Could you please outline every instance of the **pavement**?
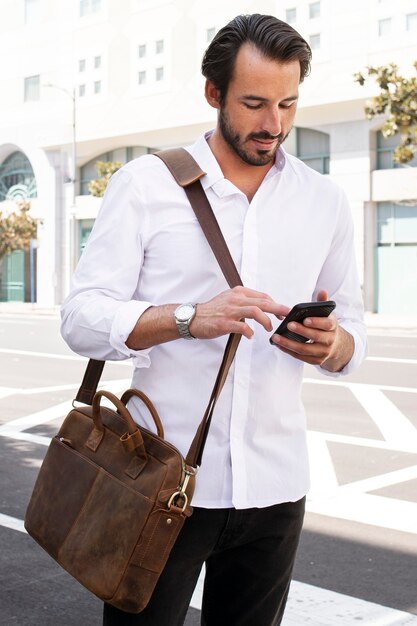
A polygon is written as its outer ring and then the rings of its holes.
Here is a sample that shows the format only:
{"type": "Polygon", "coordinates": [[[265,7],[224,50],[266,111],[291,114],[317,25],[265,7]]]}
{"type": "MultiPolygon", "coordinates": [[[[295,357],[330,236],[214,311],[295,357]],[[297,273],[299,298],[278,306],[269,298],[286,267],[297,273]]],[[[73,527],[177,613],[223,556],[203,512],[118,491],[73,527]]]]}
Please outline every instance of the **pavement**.
{"type": "MultiPolygon", "coordinates": [[[[403,315],[385,314],[365,312],[365,322],[370,334],[384,333],[394,335],[417,336],[417,314],[403,315]]],[[[46,317],[59,317],[60,306],[48,307],[44,307],[38,304],[14,302],[2,302],[0,305],[0,315],[28,315],[46,317]]]]}

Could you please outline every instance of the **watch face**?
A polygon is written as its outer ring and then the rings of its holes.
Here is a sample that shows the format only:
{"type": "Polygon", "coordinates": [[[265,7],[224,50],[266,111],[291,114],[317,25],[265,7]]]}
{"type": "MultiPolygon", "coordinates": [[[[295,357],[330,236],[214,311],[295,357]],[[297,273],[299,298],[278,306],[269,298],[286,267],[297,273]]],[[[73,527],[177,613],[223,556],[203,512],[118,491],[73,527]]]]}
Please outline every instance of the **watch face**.
{"type": "Polygon", "coordinates": [[[194,311],[194,307],[190,304],[184,304],[186,305],[182,305],[177,309],[176,314],[177,319],[181,321],[187,321],[193,315],[194,311]]]}

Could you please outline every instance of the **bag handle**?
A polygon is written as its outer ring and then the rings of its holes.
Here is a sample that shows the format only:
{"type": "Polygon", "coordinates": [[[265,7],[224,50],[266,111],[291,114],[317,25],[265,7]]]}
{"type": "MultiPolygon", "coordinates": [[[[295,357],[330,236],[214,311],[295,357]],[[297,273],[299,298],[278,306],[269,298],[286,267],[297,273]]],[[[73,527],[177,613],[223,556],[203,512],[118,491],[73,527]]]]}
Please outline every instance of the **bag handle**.
{"type": "MultiPolygon", "coordinates": [[[[176,148],[155,153],[165,164],[178,184],[183,187],[197,218],[230,287],[243,285],[215,216],[200,181],[205,174],[188,151],[183,148],[176,148]]],[[[230,334],[220,367],[207,408],[186,457],[186,463],[197,468],[201,463],[202,456],[216,402],[221,392],[241,338],[241,334],[230,334]]],[[[87,404],[91,405],[104,367],[104,361],[89,359],[83,379],[75,400],[87,404]]]]}

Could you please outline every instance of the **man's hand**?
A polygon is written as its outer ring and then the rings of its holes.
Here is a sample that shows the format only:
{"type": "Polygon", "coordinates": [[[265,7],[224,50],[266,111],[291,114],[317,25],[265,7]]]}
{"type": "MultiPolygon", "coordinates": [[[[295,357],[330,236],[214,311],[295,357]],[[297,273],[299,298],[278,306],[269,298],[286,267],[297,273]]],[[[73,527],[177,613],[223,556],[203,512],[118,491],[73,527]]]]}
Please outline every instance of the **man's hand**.
{"type": "MultiPolygon", "coordinates": [[[[273,335],[272,341],[279,347],[281,351],[307,363],[320,366],[328,371],[335,372],[342,370],[351,359],[354,349],[354,341],[352,336],[339,326],[337,319],[332,313],[329,317],[307,317],[302,324],[292,322],[288,325],[288,329],[307,338],[310,343],[300,343],[276,334],[273,335]]],[[[328,301],[328,293],[323,290],[318,293],[318,301],[328,301]]]]}
{"type": "Polygon", "coordinates": [[[271,313],[281,319],[291,310],[286,306],[276,303],[269,295],[241,286],[223,292],[207,302],[198,304],[196,314],[190,325],[190,331],[194,337],[201,339],[210,339],[233,333],[239,333],[250,339],[254,333],[253,329],[242,319],[252,319],[264,327],[266,331],[272,331],[273,327],[270,319],[266,313],[271,313]]]}
{"type": "MultiPolygon", "coordinates": [[[[281,320],[291,310],[286,306],[276,303],[269,295],[240,286],[222,292],[206,303],[197,303],[196,314],[189,327],[192,335],[199,339],[211,339],[232,333],[240,333],[250,339],[254,332],[242,318],[253,319],[268,331],[272,331],[273,327],[267,313],[273,314],[281,320]]],[[[174,319],[174,312],[178,304],[168,304],[157,306],[151,306],[142,314],[126,341],[128,347],[135,350],[143,350],[153,346],[180,338],[174,319]]]]}

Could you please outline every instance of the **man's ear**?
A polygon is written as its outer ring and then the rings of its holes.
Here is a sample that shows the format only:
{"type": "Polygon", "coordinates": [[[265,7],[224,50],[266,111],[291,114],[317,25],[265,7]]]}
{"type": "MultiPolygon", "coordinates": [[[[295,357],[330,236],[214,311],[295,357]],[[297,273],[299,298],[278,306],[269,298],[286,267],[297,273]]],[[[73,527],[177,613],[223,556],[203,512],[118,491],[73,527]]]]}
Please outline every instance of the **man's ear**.
{"type": "Polygon", "coordinates": [[[220,109],[220,90],[210,81],[206,79],[205,88],[205,96],[207,101],[209,105],[216,109],[220,109]]]}

